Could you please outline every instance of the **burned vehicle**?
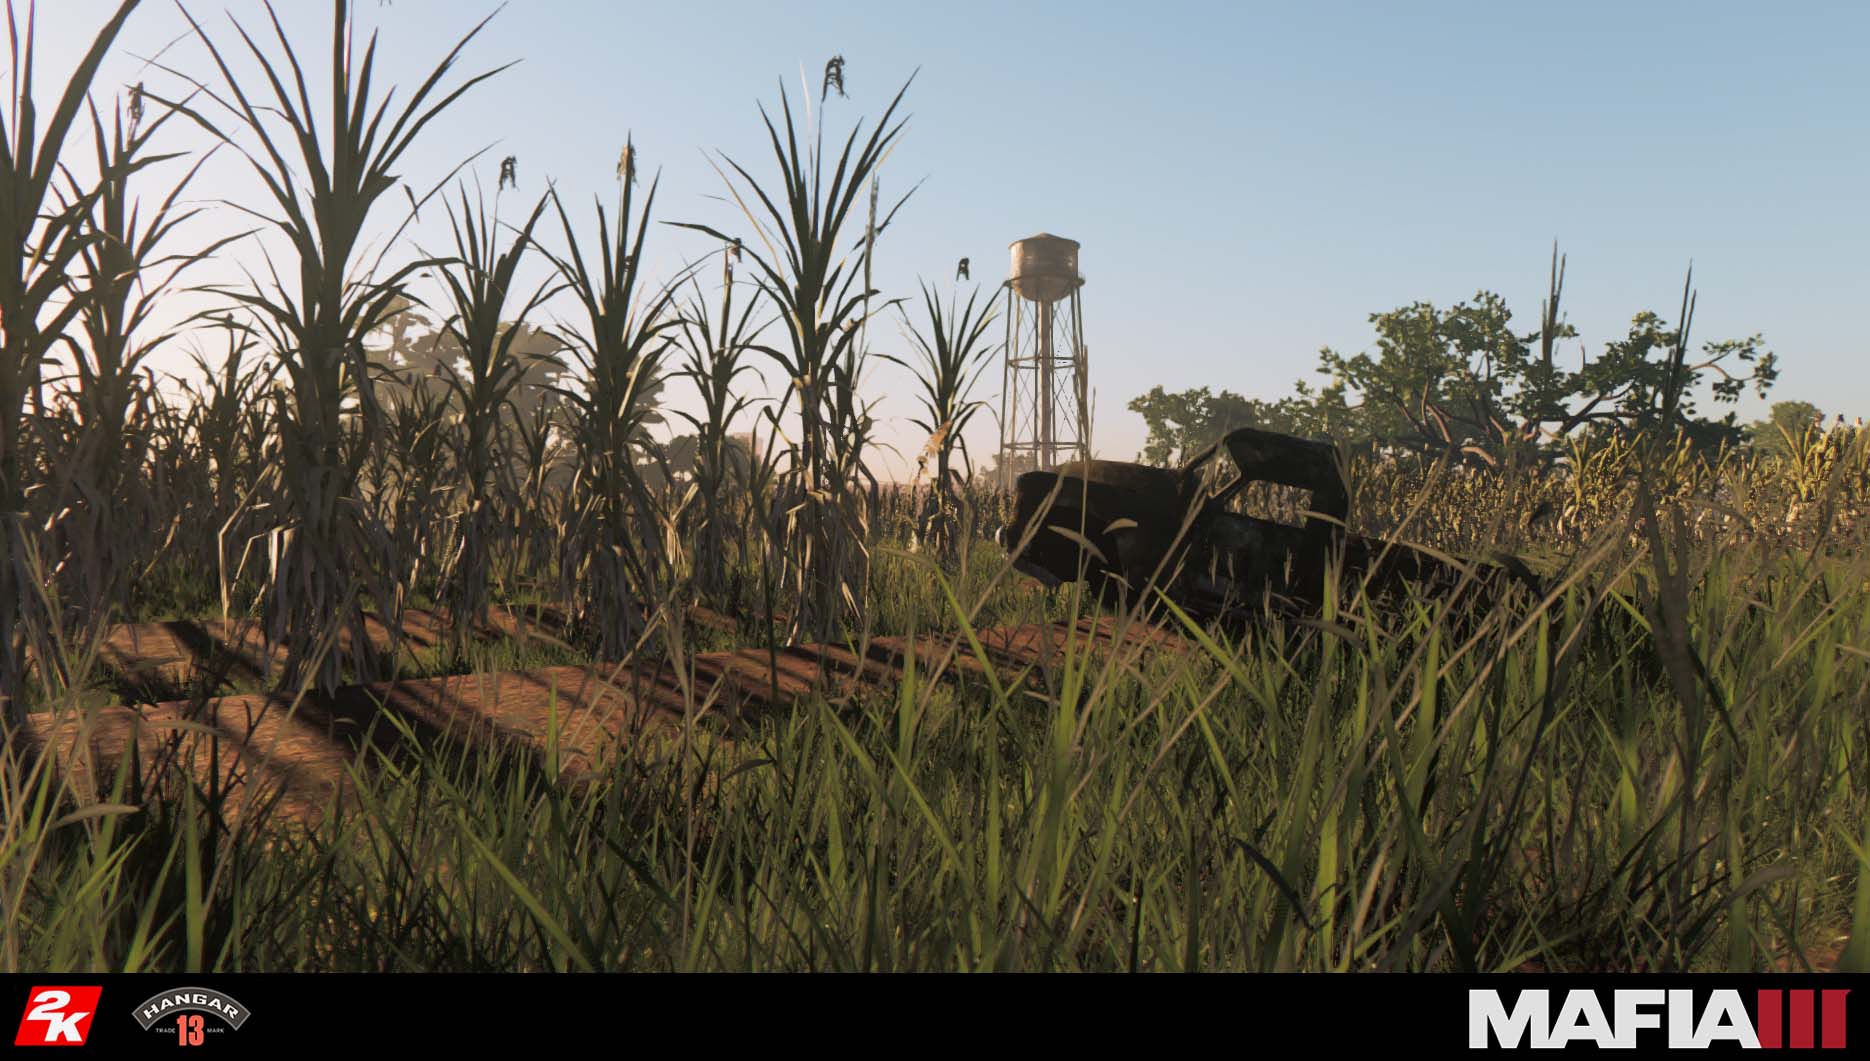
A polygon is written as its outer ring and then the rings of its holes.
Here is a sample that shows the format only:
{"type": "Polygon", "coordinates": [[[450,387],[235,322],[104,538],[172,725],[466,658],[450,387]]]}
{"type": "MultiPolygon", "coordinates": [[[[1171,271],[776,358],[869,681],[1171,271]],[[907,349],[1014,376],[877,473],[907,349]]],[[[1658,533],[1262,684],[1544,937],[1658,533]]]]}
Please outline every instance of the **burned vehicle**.
{"type": "Polygon", "coordinates": [[[1498,591],[1515,582],[1536,590],[1538,580],[1519,562],[1487,563],[1444,558],[1413,546],[1347,533],[1349,498],[1335,448],[1326,443],[1244,427],[1200,451],[1179,469],[1101,460],[1071,462],[1052,472],[1028,472],[1017,479],[1014,516],[1003,537],[1018,569],[1052,586],[1080,580],[1130,596],[1153,584],[1193,616],[1208,618],[1307,613],[1318,609],[1334,570],[1346,600],[1358,585],[1372,597],[1390,597],[1411,587],[1427,593],[1498,591]],[[1235,512],[1236,500],[1259,483],[1310,492],[1299,523],[1235,512]]]}

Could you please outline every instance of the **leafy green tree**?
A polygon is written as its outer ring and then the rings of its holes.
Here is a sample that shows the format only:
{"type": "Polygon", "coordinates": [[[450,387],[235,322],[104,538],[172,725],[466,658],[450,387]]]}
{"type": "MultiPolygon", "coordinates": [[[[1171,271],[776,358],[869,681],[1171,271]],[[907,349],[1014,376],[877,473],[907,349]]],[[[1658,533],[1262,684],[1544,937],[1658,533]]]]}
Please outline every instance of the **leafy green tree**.
{"type": "Polygon", "coordinates": [[[1773,354],[1761,350],[1759,337],[1703,344],[1700,357],[1689,361],[1685,328],[1674,328],[1652,311],[1637,314],[1626,336],[1608,343],[1595,361],[1581,356],[1577,371],[1564,370],[1551,355],[1533,352],[1542,333],[1520,336],[1510,329],[1510,314],[1499,296],[1486,292],[1444,311],[1424,302],[1371,318],[1378,334],[1377,351],[1346,357],[1328,349],[1321,353],[1321,371],[1330,373],[1343,390],[1361,397],[1361,435],[1426,451],[1453,449],[1493,452],[1568,435],[1584,427],[1634,435],[1679,427],[1700,444],[1737,443],[1741,433],[1731,413],[1720,420],[1699,416],[1695,391],[1704,376],[1713,375],[1712,394],[1716,403],[1733,403],[1750,383],[1763,395],[1777,374],[1773,354]],[[1741,376],[1729,364],[1751,368],[1741,376]]]}
{"type": "Polygon", "coordinates": [[[1520,334],[1502,297],[1486,291],[1446,309],[1424,301],[1370,317],[1377,338],[1373,350],[1348,356],[1327,348],[1320,352],[1318,370],[1331,381],[1316,389],[1300,381],[1294,397],[1268,403],[1201,388],[1170,395],[1158,388],[1130,403],[1151,428],[1143,459],[1163,464],[1244,423],[1314,437],[1330,437],[1349,446],[1381,445],[1490,458],[1512,451],[1532,452],[1579,430],[1648,434],[1681,430],[1698,445],[1736,444],[1745,434],[1732,412],[1718,419],[1702,415],[1697,404],[1704,389],[1716,404],[1733,404],[1751,386],[1763,397],[1777,377],[1776,356],[1763,348],[1760,336],[1704,343],[1694,352],[1689,337],[1695,300],[1686,284],[1677,327],[1649,310],[1636,314],[1625,336],[1607,343],[1594,360],[1580,349],[1576,371],[1564,367],[1558,345],[1577,334],[1559,315],[1564,260],[1555,254],[1549,290],[1538,329],[1520,334]]]}
{"type": "Polygon", "coordinates": [[[1147,463],[1164,466],[1180,464],[1202,448],[1239,427],[1253,426],[1296,434],[1300,428],[1299,401],[1288,399],[1270,403],[1224,390],[1215,395],[1207,386],[1169,394],[1159,384],[1146,394],[1131,401],[1127,408],[1142,415],[1150,431],[1140,459],[1147,463]]]}
{"type": "MultiPolygon", "coordinates": [[[[660,444],[655,461],[645,461],[641,465],[646,482],[656,489],[694,482],[701,450],[701,438],[693,432],[674,436],[660,444]]],[[[752,458],[747,435],[728,435],[721,440],[723,470],[733,483],[743,482],[752,458]]]]}
{"type": "Polygon", "coordinates": [[[1823,413],[1817,406],[1805,401],[1780,401],[1772,405],[1767,419],[1753,422],[1746,429],[1748,440],[1751,444],[1769,453],[1785,453],[1791,443],[1799,442],[1810,431],[1822,429],[1823,413]]]}
{"type": "Polygon", "coordinates": [[[522,367],[519,385],[514,388],[509,400],[515,420],[524,422],[534,420],[542,410],[554,404],[557,392],[569,383],[569,369],[565,362],[566,343],[550,330],[528,323],[509,324],[516,332],[511,351],[522,367]]]}

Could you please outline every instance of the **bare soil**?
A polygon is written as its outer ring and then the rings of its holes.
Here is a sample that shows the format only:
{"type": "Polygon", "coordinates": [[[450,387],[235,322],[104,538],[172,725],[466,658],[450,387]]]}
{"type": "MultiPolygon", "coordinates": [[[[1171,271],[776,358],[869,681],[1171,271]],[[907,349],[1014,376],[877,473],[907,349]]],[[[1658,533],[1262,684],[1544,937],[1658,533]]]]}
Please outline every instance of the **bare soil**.
{"type": "MultiPolygon", "coordinates": [[[[556,753],[559,781],[574,782],[625,749],[678,734],[686,717],[698,720],[717,738],[731,740],[748,720],[820,691],[835,703],[867,690],[891,687],[903,673],[909,638],[874,638],[860,654],[848,647],[824,645],[714,652],[638,664],[548,668],[340,687],[334,694],[249,694],[32,717],[26,737],[35,753],[52,752],[84,793],[135,757],[135,769],[145,778],[161,776],[164,763],[181,762],[201,792],[228,795],[228,818],[275,798],[285,818],[309,823],[356,808],[352,770],[372,771],[421,747],[468,745],[517,755],[543,771],[556,753]]],[[[991,665],[1012,681],[1056,665],[1069,638],[1107,650],[1119,638],[1166,647],[1179,642],[1160,629],[1103,619],[1047,626],[1033,625],[984,631],[978,638],[991,665]]],[[[986,668],[953,633],[915,637],[913,649],[918,674],[978,678],[986,668]]],[[[164,648],[142,628],[128,646],[145,662],[164,648]]],[[[148,799],[172,798],[177,793],[154,791],[148,799]]],[[[180,653],[190,646],[171,642],[165,648],[180,653]]]]}
{"type": "MultiPolygon", "coordinates": [[[[210,675],[217,686],[262,684],[279,671],[284,662],[284,646],[267,643],[259,619],[168,621],[120,625],[112,630],[101,647],[100,662],[115,672],[122,687],[138,690],[176,689],[210,675]]],[[[480,637],[556,637],[564,631],[563,619],[555,609],[492,609],[480,637]]],[[[412,608],[404,613],[398,643],[399,651],[410,655],[442,645],[449,632],[445,615],[412,608]]],[[[366,633],[375,650],[388,652],[392,641],[390,627],[377,615],[365,616],[366,633]]],[[[353,638],[348,627],[338,632],[337,649],[348,652],[353,638]]]]}

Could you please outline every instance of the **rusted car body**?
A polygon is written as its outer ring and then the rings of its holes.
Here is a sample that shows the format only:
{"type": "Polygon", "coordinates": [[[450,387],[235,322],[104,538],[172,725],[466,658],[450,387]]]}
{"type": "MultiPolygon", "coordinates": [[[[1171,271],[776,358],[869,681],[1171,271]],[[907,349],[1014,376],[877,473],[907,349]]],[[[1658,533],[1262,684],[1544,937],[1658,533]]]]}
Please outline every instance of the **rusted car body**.
{"type": "Polygon", "coordinates": [[[1440,557],[1411,546],[1347,533],[1349,497],[1333,445],[1249,428],[1235,430],[1176,469],[1112,461],[1072,462],[1053,472],[1028,472],[1017,479],[1014,516],[1004,539],[1019,569],[1052,585],[1080,580],[1130,595],[1154,585],[1192,615],[1210,617],[1313,612],[1325,598],[1326,581],[1334,571],[1343,590],[1361,589],[1372,597],[1388,597],[1411,586],[1431,594],[1536,582],[1522,564],[1479,563],[1440,557]],[[1310,492],[1304,519],[1296,524],[1232,511],[1233,501],[1256,482],[1310,492]]]}

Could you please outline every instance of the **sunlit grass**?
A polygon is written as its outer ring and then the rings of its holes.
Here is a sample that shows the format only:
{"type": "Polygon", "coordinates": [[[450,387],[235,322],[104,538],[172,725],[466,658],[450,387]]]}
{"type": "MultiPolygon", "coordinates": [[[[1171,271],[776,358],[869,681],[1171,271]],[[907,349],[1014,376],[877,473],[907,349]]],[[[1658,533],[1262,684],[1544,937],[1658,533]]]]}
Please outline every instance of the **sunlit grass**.
{"type": "MultiPolygon", "coordinates": [[[[330,45],[337,112],[316,118],[290,41],[242,42],[260,71],[245,83],[216,50],[214,89],[184,77],[187,111],[271,184],[265,222],[298,256],[177,341],[226,343],[182,394],[136,377],[134,353],[156,339],[117,319],[132,286],[96,240],[138,232],[125,190],[69,189],[73,209],[19,228],[1,378],[0,691],[36,734],[69,724],[79,739],[46,750],[15,730],[0,777],[0,965],[7,970],[1615,970],[1870,967],[1870,768],[1863,749],[1870,666],[1870,432],[1810,432],[1769,448],[1716,452],[1599,434],[1505,466],[1375,452],[1350,456],[1351,529],[1468,556],[1520,553],[1546,588],[1488,603],[1425,597],[1371,603],[1348,578],[1312,617],[1205,627],[1147,588],[1128,607],[1020,576],[995,541],[1007,504],[956,448],[989,315],[925,289],[920,379],[933,472],[905,488],[868,479],[870,319],[889,305],[871,286],[871,259],[894,211],[855,220],[902,131],[902,93],[823,158],[824,114],[797,123],[789,98],[765,125],[775,173],[764,185],[724,158],[747,230],[706,229],[722,258],[720,301],[639,275],[655,190],[626,146],[615,204],[586,229],[548,192],[514,231],[462,197],[453,256],[378,273],[362,246],[399,158],[431,116],[480,79],[440,88],[460,46],[396,109],[337,3],[330,45]],[[174,765],[86,761],[104,707],[253,690],[298,700],[312,685],[615,664],[626,657],[678,676],[683,720],[633,736],[592,767],[568,752],[581,716],[555,700],[537,742],[518,749],[411,731],[354,761],[350,801],[311,821],[267,807],[264,783],[226,790],[174,765]],[[900,681],[838,685],[731,725],[712,690],[688,683],[696,653],[880,639],[910,649],[900,681]],[[102,659],[98,642],[114,620],[266,620],[267,645],[296,661],[281,673],[179,680],[160,695],[102,659]],[[446,332],[462,353],[436,386],[378,403],[374,338],[406,306],[417,268],[443,276],[446,332]],[[422,608],[442,615],[435,643],[340,653],[338,632],[422,608]],[[677,470],[659,390],[678,371],[703,390],[693,468],[677,470]],[[544,326],[510,287],[534,250],[576,302],[577,321],[544,326]],[[1025,669],[996,666],[984,630],[1049,626],[1061,652],[1025,669]],[[1176,646],[1092,648],[1073,622],[1094,616],[1125,630],[1174,633],[1176,646]],[[42,355],[64,341],[92,381],[40,395],[42,355]],[[529,616],[520,636],[484,636],[473,620],[489,604],[529,616]],[[776,368],[785,398],[763,401],[740,381],[752,364],[776,368]],[[570,353],[571,375],[538,377],[537,337],[570,353]],[[86,260],[115,302],[47,269],[86,260]],[[111,484],[135,470],[135,506],[111,484]]],[[[22,126],[14,108],[9,209],[40,211],[61,134],[22,126]]],[[[128,3],[59,97],[66,126],[128,3]]],[[[1267,496],[1268,516],[1297,520],[1293,497],[1267,496]]],[[[138,91],[131,108],[184,105],[138,91]]]]}

